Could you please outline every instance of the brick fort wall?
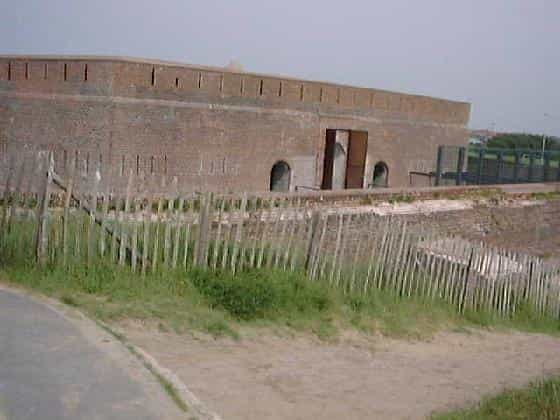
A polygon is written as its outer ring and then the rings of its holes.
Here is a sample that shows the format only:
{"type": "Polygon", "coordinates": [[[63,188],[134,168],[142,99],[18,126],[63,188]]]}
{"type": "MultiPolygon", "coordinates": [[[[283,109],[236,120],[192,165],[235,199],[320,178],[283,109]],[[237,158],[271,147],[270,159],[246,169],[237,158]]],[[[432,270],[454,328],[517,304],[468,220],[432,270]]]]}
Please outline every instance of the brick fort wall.
{"type": "Polygon", "coordinates": [[[271,168],[278,161],[286,161],[291,169],[290,187],[321,187],[326,129],[368,131],[364,187],[371,183],[375,162],[384,161],[389,169],[389,187],[409,186],[409,172],[434,170],[437,145],[466,145],[470,104],[427,97],[325,83],[229,71],[225,69],[201,67],[155,61],[102,57],[0,57],[0,153],[6,156],[10,150],[23,146],[54,150],[57,170],[63,173],[74,159],[87,171],[99,166],[118,180],[130,171],[177,176],[181,190],[246,191],[265,191],[269,189],[271,168]]]}

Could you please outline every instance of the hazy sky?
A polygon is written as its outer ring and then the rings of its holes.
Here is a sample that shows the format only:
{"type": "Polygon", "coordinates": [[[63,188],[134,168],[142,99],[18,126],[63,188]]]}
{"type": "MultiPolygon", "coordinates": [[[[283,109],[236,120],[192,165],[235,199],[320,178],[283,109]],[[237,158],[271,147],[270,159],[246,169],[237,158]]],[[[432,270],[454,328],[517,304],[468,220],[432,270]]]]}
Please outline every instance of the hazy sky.
{"type": "Polygon", "coordinates": [[[279,74],[464,100],[472,102],[471,126],[477,128],[495,127],[501,130],[545,132],[560,135],[560,0],[324,0],[317,1],[295,0],[268,1],[264,0],[149,0],[0,0],[0,54],[98,54],[146,57],[217,66],[226,65],[232,58],[240,61],[247,71],[279,74]]]}

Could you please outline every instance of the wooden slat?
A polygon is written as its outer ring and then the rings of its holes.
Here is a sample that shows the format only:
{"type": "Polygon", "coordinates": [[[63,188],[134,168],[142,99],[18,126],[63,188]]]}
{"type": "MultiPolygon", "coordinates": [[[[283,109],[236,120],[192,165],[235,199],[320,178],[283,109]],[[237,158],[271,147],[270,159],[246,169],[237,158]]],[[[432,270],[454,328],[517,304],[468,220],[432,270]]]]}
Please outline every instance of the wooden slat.
{"type": "Polygon", "coordinates": [[[36,256],[39,264],[43,265],[46,263],[48,242],[47,228],[48,218],[48,209],[50,198],[50,194],[54,168],[54,160],[51,152],[46,157],[46,162],[45,166],[47,169],[44,185],[42,189],[40,203],[41,201],[39,220],[39,226],[37,234],[36,256]]]}

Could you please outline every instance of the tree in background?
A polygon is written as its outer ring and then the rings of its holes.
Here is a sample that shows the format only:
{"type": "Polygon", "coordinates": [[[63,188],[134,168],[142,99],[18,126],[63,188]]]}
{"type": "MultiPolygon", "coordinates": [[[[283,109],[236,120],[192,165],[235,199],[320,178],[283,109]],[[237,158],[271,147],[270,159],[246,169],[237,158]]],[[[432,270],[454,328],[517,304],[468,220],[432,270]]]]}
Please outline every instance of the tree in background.
{"type": "MultiPolygon", "coordinates": [[[[540,151],[542,150],[543,140],[543,135],[510,133],[500,133],[488,140],[487,147],[491,148],[512,149],[520,149],[540,151]]],[[[560,151],[560,139],[556,137],[547,137],[546,138],[545,150],[556,151],[560,151]]]]}

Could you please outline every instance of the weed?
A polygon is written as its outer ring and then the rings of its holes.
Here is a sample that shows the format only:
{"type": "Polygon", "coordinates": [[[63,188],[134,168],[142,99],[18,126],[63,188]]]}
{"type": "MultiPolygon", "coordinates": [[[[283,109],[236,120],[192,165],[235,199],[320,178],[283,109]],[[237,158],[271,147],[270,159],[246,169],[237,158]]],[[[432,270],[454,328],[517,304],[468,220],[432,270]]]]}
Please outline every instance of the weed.
{"type": "Polygon", "coordinates": [[[74,297],[68,294],[64,294],[60,297],[60,301],[65,304],[67,305],[76,307],[79,306],[78,302],[76,301],[74,297]]]}
{"type": "Polygon", "coordinates": [[[282,314],[289,313],[318,313],[326,311],[332,303],[325,288],[319,287],[308,281],[302,273],[268,272],[261,270],[247,270],[236,276],[229,273],[202,271],[195,271],[191,273],[192,282],[202,295],[206,297],[212,308],[218,307],[225,310],[236,319],[245,321],[265,318],[273,319],[282,314]]]}
{"type": "Polygon", "coordinates": [[[397,194],[393,196],[388,200],[390,204],[401,203],[411,203],[415,201],[415,197],[413,195],[404,193],[405,194],[397,194]]]}
{"type": "Polygon", "coordinates": [[[531,199],[536,200],[552,200],[560,198],[560,192],[554,192],[556,191],[552,192],[536,192],[531,194],[531,199]]]}

